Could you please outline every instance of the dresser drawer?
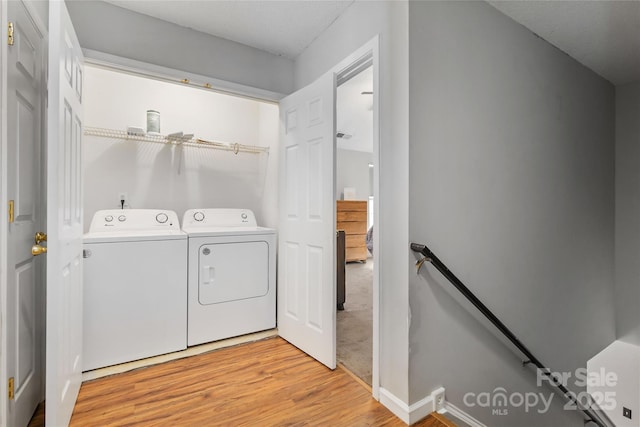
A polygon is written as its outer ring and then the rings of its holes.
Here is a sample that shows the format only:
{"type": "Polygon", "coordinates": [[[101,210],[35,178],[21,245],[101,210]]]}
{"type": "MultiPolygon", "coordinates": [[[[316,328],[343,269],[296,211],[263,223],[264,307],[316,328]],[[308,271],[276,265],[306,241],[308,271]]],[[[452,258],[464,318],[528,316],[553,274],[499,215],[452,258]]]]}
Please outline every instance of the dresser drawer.
{"type": "Polygon", "coordinates": [[[336,204],[338,211],[362,211],[367,212],[367,201],[359,200],[338,200],[336,204]]]}
{"type": "Polygon", "coordinates": [[[337,222],[367,222],[367,211],[337,211],[337,222]]]}
{"type": "Polygon", "coordinates": [[[359,247],[357,248],[346,248],[346,261],[366,261],[367,257],[367,248],[365,247],[359,247]]]}
{"type": "Polygon", "coordinates": [[[359,247],[366,246],[366,234],[353,234],[351,235],[346,235],[346,247],[349,248],[359,247]]]}
{"type": "Polygon", "coordinates": [[[344,230],[347,236],[351,234],[366,234],[367,231],[366,226],[366,222],[346,222],[342,221],[337,223],[337,230],[344,230]]]}

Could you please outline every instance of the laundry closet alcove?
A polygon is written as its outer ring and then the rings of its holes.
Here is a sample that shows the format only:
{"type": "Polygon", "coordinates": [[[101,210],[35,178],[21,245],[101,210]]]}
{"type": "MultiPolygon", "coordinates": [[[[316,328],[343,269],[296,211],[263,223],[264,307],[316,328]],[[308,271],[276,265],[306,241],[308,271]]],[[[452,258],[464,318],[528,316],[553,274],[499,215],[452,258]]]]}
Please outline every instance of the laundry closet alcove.
{"type": "Polygon", "coordinates": [[[120,207],[120,194],[126,194],[125,208],[158,208],[174,210],[181,218],[186,209],[196,206],[252,209],[260,223],[270,227],[277,226],[277,171],[278,105],[220,93],[183,84],[166,82],[87,64],[85,74],[85,135],[83,141],[84,221],[86,228],[96,210],[120,207]],[[146,110],[159,110],[162,135],[182,132],[195,135],[192,140],[158,144],[163,137],[130,137],[125,133],[128,126],[146,127],[146,110]],[[209,149],[206,142],[214,142],[216,149],[209,149]]]}

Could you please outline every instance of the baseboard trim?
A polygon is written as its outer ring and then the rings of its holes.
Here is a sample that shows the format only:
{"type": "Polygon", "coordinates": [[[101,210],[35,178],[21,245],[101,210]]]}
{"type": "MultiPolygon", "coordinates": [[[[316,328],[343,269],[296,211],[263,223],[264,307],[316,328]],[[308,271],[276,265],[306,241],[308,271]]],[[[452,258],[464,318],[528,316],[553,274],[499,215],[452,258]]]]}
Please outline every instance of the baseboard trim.
{"type": "Polygon", "coordinates": [[[380,387],[380,402],[388,409],[404,422],[409,425],[416,423],[438,409],[438,406],[443,403],[444,392],[443,388],[437,389],[428,396],[415,403],[410,406],[385,388],[380,387]]]}
{"type": "Polygon", "coordinates": [[[487,427],[485,424],[474,418],[454,405],[449,402],[445,400],[443,407],[438,413],[444,414],[448,413],[467,424],[471,427],[487,427]]]}
{"type": "Polygon", "coordinates": [[[409,414],[409,406],[403,401],[397,397],[392,393],[386,389],[381,386],[379,390],[380,403],[382,404],[405,423],[408,424],[410,423],[409,414]]]}
{"type": "Polygon", "coordinates": [[[427,417],[430,413],[450,414],[471,427],[487,427],[487,426],[462,410],[445,399],[445,389],[441,387],[431,392],[431,394],[411,405],[409,405],[385,388],[380,387],[380,402],[388,409],[409,426],[427,417]]]}
{"type": "Polygon", "coordinates": [[[134,361],[83,372],[82,375],[82,382],[89,381],[108,376],[131,371],[137,369],[184,358],[228,347],[278,336],[277,329],[271,329],[265,331],[254,333],[190,347],[184,350],[134,361]]]}

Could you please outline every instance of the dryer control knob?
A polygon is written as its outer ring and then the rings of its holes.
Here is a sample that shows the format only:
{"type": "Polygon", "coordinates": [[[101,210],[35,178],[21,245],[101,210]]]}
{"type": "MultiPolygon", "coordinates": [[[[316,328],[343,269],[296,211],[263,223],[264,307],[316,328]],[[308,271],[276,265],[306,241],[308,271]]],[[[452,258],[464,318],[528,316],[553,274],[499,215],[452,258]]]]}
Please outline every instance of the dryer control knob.
{"type": "Polygon", "coordinates": [[[106,215],[108,216],[104,216],[106,217],[104,218],[106,222],[112,222],[113,220],[113,216],[111,215],[106,215]]]}
{"type": "Polygon", "coordinates": [[[120,215],[118,218],[118,219],[120,222],[124,222],[126,220],[126,216],[124,215],[120,215]]]}
{"type": "Polygon", "coordinates": [[[157,222],[161,224],[163,224],[167,222],[168,220],[168,216],[164,213],[159,213],[156,217],[157,222]]]}
{"type": "Polygon", "coordinates": [[[242,220],[243,219],[247,219],[247,217],[248,217],[246,213],[243,212],[241,215],[242,220]]]}
{"type": "Polygon", "coordinates": [[[203,221],[205,217],[203,212],[195,212],[193,216],[195,220],[199,222],[203,221]]]}

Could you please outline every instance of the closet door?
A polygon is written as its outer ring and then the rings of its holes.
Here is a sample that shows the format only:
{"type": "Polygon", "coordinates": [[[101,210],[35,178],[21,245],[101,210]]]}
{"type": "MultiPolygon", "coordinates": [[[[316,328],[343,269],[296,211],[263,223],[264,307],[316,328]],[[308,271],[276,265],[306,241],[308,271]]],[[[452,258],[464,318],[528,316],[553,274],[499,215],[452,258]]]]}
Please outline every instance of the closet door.
{"type": "Polygon", "coordinates": [[[308,86],[281,100],[280,105],[279,197],[278,312],[278,330],[282,337],[333,370],[336,366],[336,268],[335,245],[335,167],[335,73],[329,72],[308,86]]]}
{"type": "Polygon", "coordinates": [[[46,426],[65,426],[69,423],[81,384],[82,354],[82,212],[81,157],[83,77],[83,56],[64,1],[51,1],[49,5],[49,96],[47,158],[47,231],[48,235],[47,274],[46,389],[46,426]]]}

